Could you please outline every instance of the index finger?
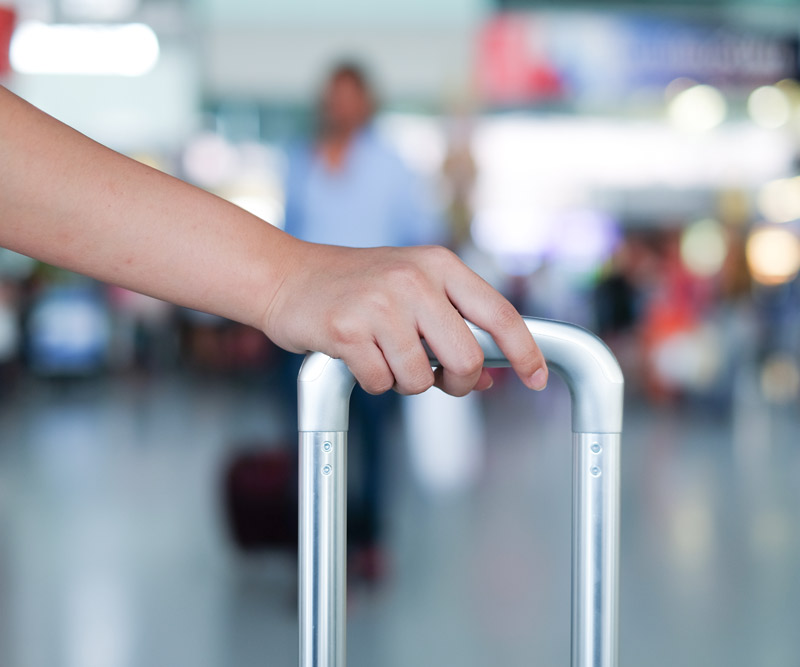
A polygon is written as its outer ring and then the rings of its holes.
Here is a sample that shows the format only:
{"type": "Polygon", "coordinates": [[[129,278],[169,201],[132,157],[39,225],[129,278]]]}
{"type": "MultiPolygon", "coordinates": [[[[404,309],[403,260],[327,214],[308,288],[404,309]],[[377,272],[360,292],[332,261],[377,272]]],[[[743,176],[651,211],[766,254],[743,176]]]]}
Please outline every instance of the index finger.
{"type": "Polygon", "coordinates": [[[526,386],[537,391],[544,389],[547,383],[548,371],[544,358],[528,329],[523,319],[510,302],[478,275],[464,266],[465,271],[446,280],[445,289],[450,300],[463,316],[490,333],[512,367],[526,386]]]}

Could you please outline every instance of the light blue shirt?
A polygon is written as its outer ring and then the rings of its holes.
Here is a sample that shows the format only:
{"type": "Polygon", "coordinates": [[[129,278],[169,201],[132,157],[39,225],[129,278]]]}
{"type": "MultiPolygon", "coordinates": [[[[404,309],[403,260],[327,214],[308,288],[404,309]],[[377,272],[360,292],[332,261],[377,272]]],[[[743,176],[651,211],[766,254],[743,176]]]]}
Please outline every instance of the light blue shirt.
{"type": "Polygon", "coordinates": [[[423,181],[405,165],[395,151],[383,141],[372,128],[361,132],[353,141],[340,168],[331,169],[315,154],[313,145],[306,144],[292,148],[288,155],[285,226],[287,232],[306,241],[353,247],[404,246],[440,242],[442,235],[441,225],[426,194],[423,181]]]}

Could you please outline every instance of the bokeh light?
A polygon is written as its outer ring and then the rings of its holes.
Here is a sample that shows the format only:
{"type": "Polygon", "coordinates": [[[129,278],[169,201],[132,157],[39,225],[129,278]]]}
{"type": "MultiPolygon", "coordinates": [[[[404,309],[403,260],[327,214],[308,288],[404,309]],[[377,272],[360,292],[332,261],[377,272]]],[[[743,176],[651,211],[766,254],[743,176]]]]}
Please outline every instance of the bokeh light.
{"type": "Polygon", "coordinates": [[[758,195],[758,206],[761,213],[770,223],[785,223],[800,218],[800,177],[774,180],[764,185],[758,195]]]}
{"type": "Polygon", "coordinates": [[[701,277],[709,277],[718,273],[721,269],[727,255],[728,247],[725,231],[722,225],[714,219],[704,219],[694,223],[686,228],[681,236],[680,247],[681,258],[686,268],[694,274],[701,277]]]}
{"type": "Polygon", "coordinates": [[[111,25],[91,24],[65,24],[53,25],[35,21],[28,21],[19,25],[14,34],[11,44],[10,56],[12,67],[20,73],[31,74],[109,75],[124,76],[141,76],[151,71],[159,60],[160,48],[156,34],[149,26],[139,23],[111,25]]]}
{"type": "Polygon", "coordinates": [[[703,324],[694,328],[677,332],[665,338],[652,351],[652,365],[661,381],[668,386],[696,391],[706,391],[716,382],[723,366],[722,342],[719,330],[710,324],[703,324]]]}
{"type": "Polygon", "coordinates": [[[766,129],[776,129],[781,127],[789,121],[791,113],[791,107],[788,97],[782,90],[774,86],[762,86],[753,91],[748,98],[747,106],[750,116],[755,123],[766,129]]]}
{"type": "Polygon", "coordinates": [[[608,259],[619,241],[620,235],[616,221],[602,212],[588,209],[566,211],[555,217],[550,231],[551,237],[548,250],[548,254],[551,259],[570,266],[574,270],[578,267],[582,273],[596,270],[597,266],[608,259]]]}
{"type": "Polygon", "coordinates": [[[187,146],[183,156],[183,167],[189,179],[196,184],[205,187],[215,187],[231,179],[239,165],[239,157],[235,148],[223,136],[210,132],[204,132],[194,137],[187,146]]]}
{"type": "Polygon", "coordinates": [[[800,269],[800,241],[790,230],[783,228],[770,227],[755,230],[749,237],[746,247],[746,256],[748,265],[753,278],[764,285],[780,285],[794,278],[800,269]]]}
{"type": "Polygon", "coordinates": [[[702,132],[710,130],[718,126],[725,120],[727,113],[727,104],[723,95],[718,89],[708,85],[695,85],[675,95],[668,106],[668,115],[671,122],[678,128],[685,131],[702,132]]]}

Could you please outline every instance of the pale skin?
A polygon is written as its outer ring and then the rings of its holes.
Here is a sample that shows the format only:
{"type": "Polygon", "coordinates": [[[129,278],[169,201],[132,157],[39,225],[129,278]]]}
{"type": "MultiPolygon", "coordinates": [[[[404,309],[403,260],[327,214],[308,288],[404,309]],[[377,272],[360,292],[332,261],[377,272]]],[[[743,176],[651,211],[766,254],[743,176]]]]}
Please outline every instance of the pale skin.
{"type": "Polygon", "coordinates": [[[483,353],[461,318],[465,317],[491,333],[526,387],[542,389],[548,380],[545,362],[518,313],[509,302],[447,250],[439,247],[358,249],[303,243],[226,201],[112,151],[45,114],[0,86],[0,245],[58,266],[177,304],[219,315],[260,329],[278,345],[296,354],[315,349],[344,360],[366,392],[380,393],[393,388],[405,394],[420,393],[435,384],[453,396],[488,388],[492,380],[482,367],[483,353]],[[425,339],[442,365],[434,374],[420,340],[425,339]]]}

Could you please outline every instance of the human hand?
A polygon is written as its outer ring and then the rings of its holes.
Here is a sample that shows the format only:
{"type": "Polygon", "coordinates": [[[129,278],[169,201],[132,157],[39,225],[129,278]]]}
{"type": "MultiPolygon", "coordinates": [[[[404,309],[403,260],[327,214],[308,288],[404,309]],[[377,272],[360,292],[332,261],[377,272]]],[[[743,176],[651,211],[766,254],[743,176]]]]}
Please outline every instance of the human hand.
{"type": "Polygon", "coordinates": [[[548,374],[544,359],[522,319],[510,303],[456,257],[451,251],[438,247],[357,249],[297,242],[284,262],[283,278],[263,316],[263,330],[277,344],[292,352],[320,351],[345,361],[364,390],[375,395],[393,388],[403,394],[421,393],[434,385],[455,396],[490,387],[493,380],[483,366],[483,352],[462,318],[468,319],[491,334],[525,385],[539,391],[546,385],[548,374]],[[423,337],[441,364],[434,374],[421,341],[423,337]]]}

